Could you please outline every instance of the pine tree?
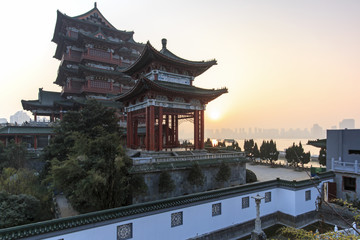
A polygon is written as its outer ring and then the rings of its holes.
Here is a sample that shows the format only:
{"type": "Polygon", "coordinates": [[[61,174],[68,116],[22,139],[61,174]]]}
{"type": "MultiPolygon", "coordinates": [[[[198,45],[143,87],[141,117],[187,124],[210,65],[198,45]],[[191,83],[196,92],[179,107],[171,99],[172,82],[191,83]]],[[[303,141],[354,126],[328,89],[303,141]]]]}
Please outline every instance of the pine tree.
{"type": "Polygon", "coordinates": [[[191,185],[199,186],[203,186],[204,182],[204,178],[205,178],[203,173],[198,163],[196,162],[195,162],[190,169],[187,180],[188,180],[191,185]]]}
{"type": "Polygon", "coordinates": [[[168,172],[164,171],[160,173],[159,180],[159,193],[167,193],[171,192],[175,189],[175,185],[173,180],[172,180],[171,176],[168,172]]]}
{"type": "Polygon", "coordinates": [[[326,166],[326,150],[325,148],[321,148],[320,150],[318,159],[320,164],[324,166],[326,166]]]}
{"type": "Polygon", "coordinates": [[[260,156],[260,151],[259,151],[257,143],[256,142],[254,146],[253,155],[254,159],[261,157],[260,156]]]}
{"type": "Polygon", "coordinates": [[[294,143],[292,144],[294,145],[286,149],[286,153],[285,157],[289,163],[290,163],[297,167],[298,167],[299,162],[303,167],[306,163],[310,162],[310,156],[311,158],[310,152],[305,153],[301,143],[300,141],[298,146],[294,143]]]}
{"type": "Polygon", "coordinates": [[[219,167],[219,170],[215,178],[218,182],[224,182],[228,181],[231,175],[231,170],[229,166],[223,161],[222,162],[219,167]]]}

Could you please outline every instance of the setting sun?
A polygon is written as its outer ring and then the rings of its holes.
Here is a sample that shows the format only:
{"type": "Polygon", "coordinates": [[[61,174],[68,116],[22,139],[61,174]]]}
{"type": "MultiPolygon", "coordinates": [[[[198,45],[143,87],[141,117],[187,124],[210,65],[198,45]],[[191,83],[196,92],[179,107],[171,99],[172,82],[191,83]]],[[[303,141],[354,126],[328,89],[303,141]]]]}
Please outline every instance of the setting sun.
{"type": "Polygon", "coordinates": [[[216,109],[213,109],[208,112],[208,116],[213,120],[218,120],[220,117],[220,111],[216,109]]]}

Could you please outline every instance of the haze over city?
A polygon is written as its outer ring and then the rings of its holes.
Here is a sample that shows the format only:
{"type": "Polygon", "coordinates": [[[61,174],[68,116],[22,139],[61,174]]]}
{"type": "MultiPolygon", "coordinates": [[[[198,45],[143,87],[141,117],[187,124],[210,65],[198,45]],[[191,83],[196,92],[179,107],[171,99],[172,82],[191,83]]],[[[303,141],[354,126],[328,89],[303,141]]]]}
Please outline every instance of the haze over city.
{"type": "MultiPolygon", "coordinates": [[[[189,60],[206,60],[215,58],[218,64],[196,79],[193,85],[206,88],[210,86],[218,88],[227,86],[229,92],[209,104],[206,113],[206,129],[237,128],[310,128],[316,123],[326,129],[338,124],[344,118],[354,118],[356,123],[360,121],[360,114],[357,107],[359,101],[357,97],[360,55],[360,2],[356,1],[195,1],[125,1],[97,1],[98,8],[116,28],[135,32],[134,41],[146,43],[148,39],[155,48],[161,49],[161,38],[167,38],[168,42],[167,46],[175,54],[189,60]]],[[[0,96],[0,118],[4,117],[9,120],[10,115],[21,109],[21,99],[30,100],[37,99],[38,88],[53,91],[61,91],[55,83],[59,61],[53,58],[56,46],[52,41],[57,9],[70,16],[82,14],[86,5],[89,10],[94,6],[94,1],[20,1],[3,3],[1,23],[4,35],[1,41],[2,52],[0,77],[2,94],[0,96]]]]}

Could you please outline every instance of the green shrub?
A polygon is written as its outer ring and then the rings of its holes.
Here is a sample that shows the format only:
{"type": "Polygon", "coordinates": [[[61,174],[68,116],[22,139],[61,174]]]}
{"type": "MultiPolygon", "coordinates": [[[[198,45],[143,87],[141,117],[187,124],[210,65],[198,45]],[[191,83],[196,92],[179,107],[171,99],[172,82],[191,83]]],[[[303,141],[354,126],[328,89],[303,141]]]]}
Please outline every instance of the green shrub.
{"type": "Polygon", "coordinates": [[[250,183],[255,182],[257,181],[257,177],[255,173],[252,171],[248,169],[246,169],[246,183],[250,183]]]}
{"type": "Polygon", "coordinates": [[[159,192],[162,193],[170,192],[174,190],[175,188],[175,186],[174,182],[171,178],[171,176],[168,172],[164,171],[162,172],[161,173],[159,179],[159,192]]]}

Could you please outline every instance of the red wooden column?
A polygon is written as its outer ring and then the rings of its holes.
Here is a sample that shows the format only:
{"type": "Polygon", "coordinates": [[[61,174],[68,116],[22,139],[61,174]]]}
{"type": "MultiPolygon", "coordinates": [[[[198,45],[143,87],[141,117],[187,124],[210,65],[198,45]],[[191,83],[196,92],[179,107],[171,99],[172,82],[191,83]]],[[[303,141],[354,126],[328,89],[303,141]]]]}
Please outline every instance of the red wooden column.
{"type": "Polygon", "coordinates": [[[179,132],[178,129],[178,115],[175,115],[175,143],[177,146],[178,140],[179,133],[178,135],[179,132]]]}
{"type": "Polygon", "coordinates": [[[163,125],[162,127],[163,119],[163,107],[160,106],[159,108],[158,125],[158,149],[160,152],[163,148],[163,136],[162,131],[163,125]]]}
{"type": "Polygon", "coordinates": [[[136,149],[139,145],[138,134],[138,119],[137,119],[133,121],[133,131],[134,143],[136,149]]]}
{"type": "Polygon", "coordinates": [[[154,106],[149,106],[149,139],[149,150],[151,151],[155,151],[155,111],[154,106]]]}
{"type": "Polygon", "coordinates": [[[149,107],[146,107],[145,110],[145,141],[144,139],[145,143],[145,149],[148,150],[149,150],[149,107]]]}
{"type": "Polygon", "coordinates": [[[166,147],[168,146],[169,142],[169,116],[170,115],[166,114],[165,121],[165,128],[166,126],[165,131],[166,131],[165,136],[165,143],[166,147]]]}
{"type": "MultiPolygon", "coordinates": [[[[60,120],[64,119],[63,118],[63,109],[64,108],[60,107],[60,120]]],[[[36,120],[35,119],[35,121],[36,121],[36,120]]]]}
{"type": "Polygon", "coordinates": [[[127,147],[130,148],[131,148],[133,133],[132,124],[133,126],[132,121],[132,114],[133,113],[129,112],[127,114],[127,147]]]}
{"type": "Polygon", "coordinates": [[[174,114],[171,114],[171,127],[172,133],[170,137],[170,142],[173,148],[174,143],[175,129],[175,123],[174,114]]]}
{"type": "Polygon", "coordinates": [[[34,121],[37,122],[37,113],[35,111],[34,116],[34,121]]]}
{"type": "Polygon", "coordinates": [[[200,149],[204,149],[204,129],[205,131],[204,126],[204,110],[201,110],[200,113],[200,118],[201,116],[200,123],[200,129],[201,127],[200,134],[200,149]]]}
{"type": "Polygon", "coordinates": [[[199,114],[198,110],[195,110],[194,113],[194,147],[195,149],[199,149],[199,114]]]}
{"type": "Polygon", "coordinates": [[[34,148],[36,151],[37,147],[37,137],[38,136],[34,135],[34,148]]]}

